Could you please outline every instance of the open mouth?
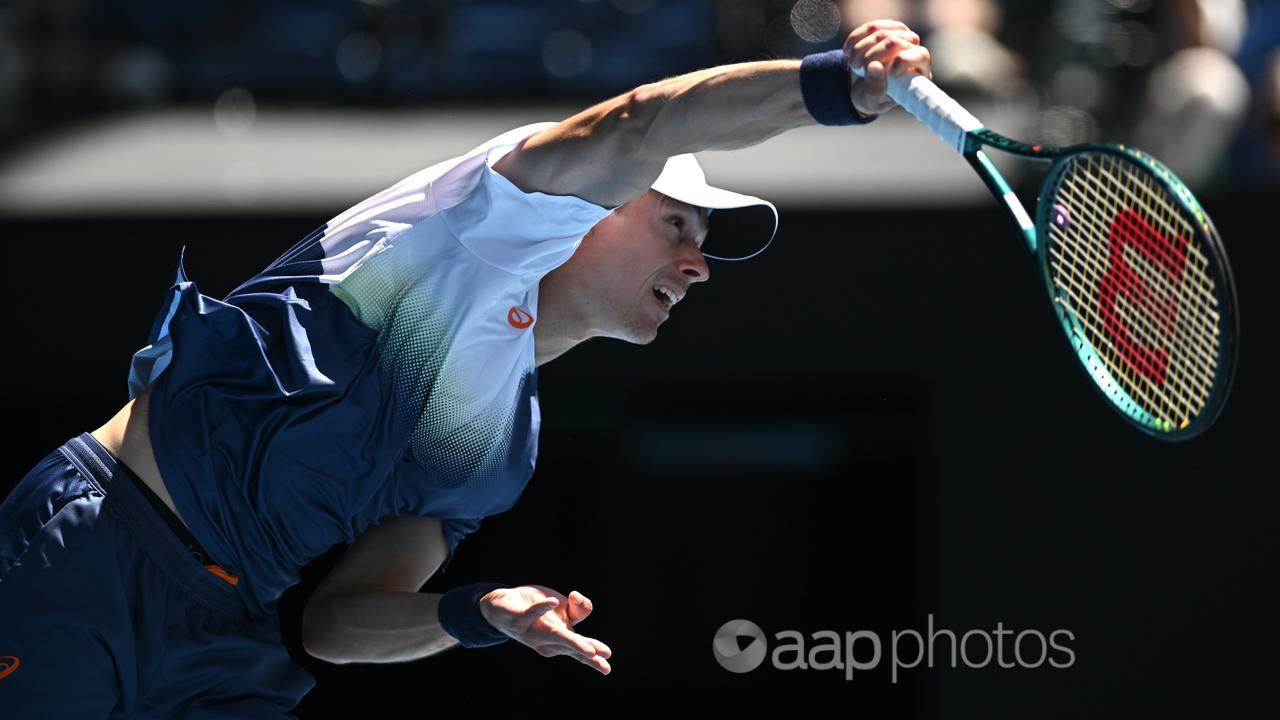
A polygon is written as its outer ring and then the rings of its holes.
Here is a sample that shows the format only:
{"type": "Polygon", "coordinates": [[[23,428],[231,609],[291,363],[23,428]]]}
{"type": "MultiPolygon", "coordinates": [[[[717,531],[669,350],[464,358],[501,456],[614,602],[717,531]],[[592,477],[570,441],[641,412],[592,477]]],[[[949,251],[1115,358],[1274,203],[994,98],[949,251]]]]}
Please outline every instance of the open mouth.
{"type": "Polygon", "coordinates": [[[665,308],[669,309],[677,303],[678,299],[673,291],[663,286],[655,285],[652,289],[654,296],[662,303],[665,308]]]}

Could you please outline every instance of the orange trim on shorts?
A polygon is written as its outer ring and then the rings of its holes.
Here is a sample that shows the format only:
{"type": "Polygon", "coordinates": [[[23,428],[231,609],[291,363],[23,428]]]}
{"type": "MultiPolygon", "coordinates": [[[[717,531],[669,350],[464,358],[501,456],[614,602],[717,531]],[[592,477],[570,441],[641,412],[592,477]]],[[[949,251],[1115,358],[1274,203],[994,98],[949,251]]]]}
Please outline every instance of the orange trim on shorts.
{"type": "Polygon", "coordinates": [[[220,566],[215,564],[208,564],[203,567],[217,577],[233,586],[238,585],[239,577],[228,572],[220,566]]]}

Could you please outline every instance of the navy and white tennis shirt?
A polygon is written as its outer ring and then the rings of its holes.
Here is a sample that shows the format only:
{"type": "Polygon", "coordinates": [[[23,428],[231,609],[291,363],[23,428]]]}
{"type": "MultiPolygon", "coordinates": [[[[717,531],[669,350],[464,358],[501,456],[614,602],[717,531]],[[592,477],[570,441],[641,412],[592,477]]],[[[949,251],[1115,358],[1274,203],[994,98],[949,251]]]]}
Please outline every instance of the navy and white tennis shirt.
{"type": "Polygon", "coordinates": [[[484,517],[512,508],[534,471],[539,425],[533,326],[537,323],[539,279],[571,257],[584,235],[610,211],[579,198],[522,192],[490,167],[519,141],[553,123],[541,123],[512,130],[463,155],[419,171],[334,218],[220,301],[201,294],[185,274],[182,260],[145,346],[134,355],[129,376],[130,398],[151,385],[149,430],[160,472],[179,512],[208,552],[241,581],[237,587],[252,612],[272,612],[280,593],[297,582],[300,568],[338,542],[349,542],[384,517],[411,513],[442,518],[449,556],[484,517]]]}

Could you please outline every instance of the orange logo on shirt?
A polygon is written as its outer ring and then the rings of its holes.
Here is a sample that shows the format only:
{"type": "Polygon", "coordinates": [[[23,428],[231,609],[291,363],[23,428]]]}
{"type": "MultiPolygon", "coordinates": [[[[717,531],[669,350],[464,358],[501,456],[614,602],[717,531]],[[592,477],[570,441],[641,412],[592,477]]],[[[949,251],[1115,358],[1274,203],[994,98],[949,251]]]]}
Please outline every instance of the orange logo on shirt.
{"type": "Polygon", "coordinates": [[[532,325],[534,320],[533,316],[528,312],[518,307],[512,306],[508,313],[508,321],[510,325],[518,329],[525,329],[532,325]]]}
{"type": "Polygon", "coordinates": [[[14,656],[0,656],[0,681],[11,675],[20,665],[20,661],[18,657],[14,656]]]}
{"type": "Polygon", "coordinates": [[[238,585],[238,576],[230,573],[220,566],[216,564],[206,564],[203,568],[220,579],[234,586],[238,585]]]}

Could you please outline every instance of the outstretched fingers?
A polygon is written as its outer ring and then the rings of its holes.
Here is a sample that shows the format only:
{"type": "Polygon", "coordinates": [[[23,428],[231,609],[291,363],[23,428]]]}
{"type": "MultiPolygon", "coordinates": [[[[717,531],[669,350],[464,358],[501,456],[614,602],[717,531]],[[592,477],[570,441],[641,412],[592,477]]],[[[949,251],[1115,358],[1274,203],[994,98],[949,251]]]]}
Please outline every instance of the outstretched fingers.
{"type": "MultiPolygon", "coordinates": [[[[604,674],[611,673],[610,658],[613,652],[606,644],[573,631],[572,626],[589,616],[593,609],[592,601],[580,592],[574,591],[567,596],[542,597],[518,613],[516,621],[518,639],[544,657],[559,655],[568,655],[604,674]],[[560,608],[560,598],[565,598],[564,609],[560,608]]],[[[541,592],[554,592],[547,589],[539,588],[541,592]]]]}
{"type": "Polygon", "coordinates": [[[606,674],[612,670],[608,660],[612,654],[611,649],[603,642],[580,635],[565,627],[550,628],[555,641],[539,646],[538,653],[546,655],[567,655],[606,674]]]}
{"type": "Polygon", "coordinates": [[[551,628],[551,634],[559,639],[561,645],[579,653],[588,658],[597,655],[607,658],[611,656],[611,649],[604,643],[577,633],[566,627],[551,628]]]}

